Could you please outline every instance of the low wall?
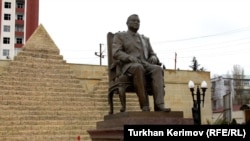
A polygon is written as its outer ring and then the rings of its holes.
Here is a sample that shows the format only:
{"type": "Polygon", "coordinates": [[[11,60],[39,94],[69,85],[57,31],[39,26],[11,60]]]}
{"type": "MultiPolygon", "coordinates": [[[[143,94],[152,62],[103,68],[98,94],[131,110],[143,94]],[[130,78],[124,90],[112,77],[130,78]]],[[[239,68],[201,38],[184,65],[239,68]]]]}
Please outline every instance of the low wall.
{"type": "MultiPolygon", "coordinates": [[[[191,108],[193,107],[193,103],[191,93],[189,87],[188,89],[188,84],[189,80],[191,80],[197,85],[195,86],[200,85],[203,80],[207,82],[208,87],[205,94],[205,100],[204,105],[204,107],[202,102],[201,104],[201,113],[202,123],[206,125],[207,121],[211,121],[212,114],[211,97],[210,75],[210,72],[191,71],[183,70],[165,70],[165,74],[164,78],[165,82],[165,91],[166,95],[165,96],[165,100],[168,106],[169,106],[175,111],[184,111],[184,117],[188,118],[192,117],[192,113],[191,108]]],[[[196,87],[195,88],[195,93],[196,91],[196,87]]]]}
{"type": "Polygon", "coordinates": [[[76,64],[70,64],[71,69],[74,71],[76,78],[78,78],[81,82],[84,87],[88,93],[92,93],[95,85],[104,77],[108,77],[107,66],[90,65],[76,64]]]}

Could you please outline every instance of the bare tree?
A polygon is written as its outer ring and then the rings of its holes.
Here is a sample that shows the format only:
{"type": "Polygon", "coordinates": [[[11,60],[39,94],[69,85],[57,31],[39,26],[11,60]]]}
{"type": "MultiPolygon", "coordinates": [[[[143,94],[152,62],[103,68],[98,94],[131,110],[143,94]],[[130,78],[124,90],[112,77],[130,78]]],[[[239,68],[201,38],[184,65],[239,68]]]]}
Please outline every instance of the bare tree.
{"type": "Polygon", "coordinates": [[[236,102],[235,100],[236,104],[243,104],[243,99],[242,99],[243,97],[242,96],[244,88],[244,76],[245,78],[244,72],[244,68],[243,68],[239,65],[237,64],[233,66],[232,74],[234,82],[235,98],[236,102]]]}

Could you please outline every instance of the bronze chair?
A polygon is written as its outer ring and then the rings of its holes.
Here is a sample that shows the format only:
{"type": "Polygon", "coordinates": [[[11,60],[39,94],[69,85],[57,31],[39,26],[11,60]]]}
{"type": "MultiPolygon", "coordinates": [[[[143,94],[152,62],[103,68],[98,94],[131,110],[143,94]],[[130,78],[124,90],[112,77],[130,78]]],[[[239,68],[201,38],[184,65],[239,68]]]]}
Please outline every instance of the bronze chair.
{"type": "MultiPolygon", "coordinates": [[[[114,111],[113,106],[113,95],[115,94],[119,94],[119,98],[121,103],[122,108],[121,106],[120,112],[125,112],[126,110],[126,92],[133,93],[135,93],[135,90],[133,84],[133,80],[131,76],[123,75],[122,75],[120,70],[121,68],[119,60],[114,60],[112,56],[112,45],[114,34],[110,32],[107,34],[108,58],[108,67],[109,83],[108,102],[109,102],[110,108],[109,114],[113,114],[114,111]]],[[[148,95],[152,95],[151,88],[149,87],[148,86],[147,91],[148,95]]],[[[149,83],[152,81],[148,80],[147,79],[147,83],[149,83]]]]}

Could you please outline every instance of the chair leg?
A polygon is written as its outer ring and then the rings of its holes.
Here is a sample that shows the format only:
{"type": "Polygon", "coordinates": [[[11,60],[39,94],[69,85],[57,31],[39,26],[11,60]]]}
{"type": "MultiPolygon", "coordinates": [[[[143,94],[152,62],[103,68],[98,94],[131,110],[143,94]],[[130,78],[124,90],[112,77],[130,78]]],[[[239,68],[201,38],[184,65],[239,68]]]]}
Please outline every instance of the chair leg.
{"type": "Polygon", "coordinates": [[[125,88],[121,88],[120,86],[119,91],[119,97],[121,104],[122,108],[121,106],[120,112],[125,112],[126,110],[126,101],[125,88]]]}
{"type": "Polygon", "coordinates": [[[110,109],[109,114],[113,114],[113,96],[114,92],[112,91],[113,92],[109,92],[108,96],[108,100],[110,107],[110,109]]]}

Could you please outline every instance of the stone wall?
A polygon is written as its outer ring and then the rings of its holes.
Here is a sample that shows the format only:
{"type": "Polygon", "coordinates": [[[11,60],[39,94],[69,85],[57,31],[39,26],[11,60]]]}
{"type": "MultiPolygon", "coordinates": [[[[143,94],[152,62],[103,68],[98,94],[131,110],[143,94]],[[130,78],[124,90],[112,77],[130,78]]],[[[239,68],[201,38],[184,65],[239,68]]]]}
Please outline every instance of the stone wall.
{"type": "Polygon", "coordinates": [[[103,75],[107,75],[108,78],[107,66],[88,65],[79,64],[75,64],[71,63],[70,66],[70,67],[74,72],[77,79],[79,79],[82,84],[89,94],[93,92],[95,85],[102,79],[103,75]]]}
{"type": "Polygon", "coordinates": [[[203,80],[207,82],[208,87],[207,91],[206,89],[204,108],[202,104],[201,107],[201,111],[202,123],[205,124],[207,123],[207,120],[211,121],[212,114],[211,101],[211,95],[210,76],[210,72],[189,71],[181,70],[177,71],[173,70],[165,70],[165,86],[166,86],[165,90],[166,94],[165,98],[166,103],[174,110],[180,111],[184,111],[184,117],[190,118],[192,115],[191,109],[193,105],[193,103],[191,93],[188,87],[188,83],[190,79],[191,80],[196,84],[194,85],[200,85],[203,80]]]}

